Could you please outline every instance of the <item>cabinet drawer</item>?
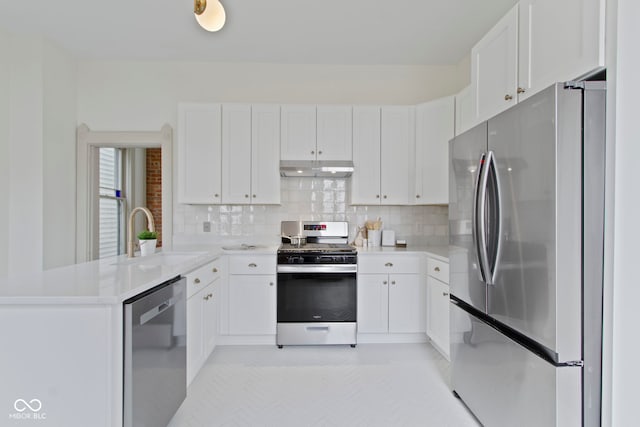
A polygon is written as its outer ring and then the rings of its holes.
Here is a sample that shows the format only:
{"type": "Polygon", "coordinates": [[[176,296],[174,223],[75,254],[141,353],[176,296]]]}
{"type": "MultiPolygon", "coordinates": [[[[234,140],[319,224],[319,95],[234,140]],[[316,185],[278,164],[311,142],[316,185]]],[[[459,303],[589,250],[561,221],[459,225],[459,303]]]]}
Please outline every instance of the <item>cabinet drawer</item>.
{"type": "Polygon", "coordinates": [[[260,255],[246,256],[229,256],[229,274],[276,274],[276,255],[260,255]]]}
{"type": "Polygon", "coordinates": [[[187,299],[205,287],[216,279],[221,276],[220,259],[210,262],[186,275],[187,283],[187,299]]]}
{"type": "Polygon", "coordinates": [[[427,258],[427,271],[428,275],[433,277],[445,283],[449,284],[449,264],[445,262],[431,258],[427,258]]]}
{"type": "Polygon", "coordinates": [[[388,256],[376,254],[372,256],[366,255],[360,255],[358,258],[358,271],[361,273],[370,273],[374,274],[385,273],[389,273],[416,274],[420,272],[420,256],[416,254],[406,255],[394,255],[388,256]]]}

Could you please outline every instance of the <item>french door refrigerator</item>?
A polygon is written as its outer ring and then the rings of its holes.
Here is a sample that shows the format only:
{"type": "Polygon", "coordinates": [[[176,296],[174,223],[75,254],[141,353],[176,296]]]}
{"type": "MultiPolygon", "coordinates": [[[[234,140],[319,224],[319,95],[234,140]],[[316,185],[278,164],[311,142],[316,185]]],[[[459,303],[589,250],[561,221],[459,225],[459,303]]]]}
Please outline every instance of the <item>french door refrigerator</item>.
{"type": "Polygon", "coordinates": [[[555,84],[514,107],[454,138],[450,143],[450,254],[451,382],[453,390],[484,426],[600,426],[604,200],[605,82],[569,82],[555,84]]]}

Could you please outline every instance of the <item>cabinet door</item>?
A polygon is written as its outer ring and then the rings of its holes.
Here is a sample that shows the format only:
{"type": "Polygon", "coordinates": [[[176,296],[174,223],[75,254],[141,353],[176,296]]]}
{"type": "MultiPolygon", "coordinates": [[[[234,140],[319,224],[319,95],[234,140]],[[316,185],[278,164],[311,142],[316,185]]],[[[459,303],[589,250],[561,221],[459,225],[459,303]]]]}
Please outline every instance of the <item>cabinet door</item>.
{"type": "Polygon", "coordinates": [[[225,104],[222,108],[222,181],[223,186],[222,193],[222,202],[226,204],[249,204],[251,191],[251,105],[229,105],[225,104]]]}
{"type": "Polygon", "coordinates": [[[234,335],[268,335],[276,333],[276,296],[275,275],[230,275],[229,280],[229,334],[234,335]]]}
{"type": "Polygon", "coordinates": [[[202,298],[205,294],[206,288],[200,291],[187,300],[187,384],[190,384],[202,365],[204,358],[204,352],[203,325],[202,321],[203,317],[203,302],[202,298]]]}
{"type": "Polygon", "coordinates": [[[202,298],[203,306],[203,314],[202,318],[203,324],[202,328],[203,332],[204,352],[204,358],[203,363],[207,359],[215,347],[218,333],[220,296],[219,293],[219,279],[209,285],[205,290],[202,298]]]}
{"type": "Polygon", "coordinates": [[[395,274],[389,276],[389,333],[425,333],[426,294],[426,285],[419,274],[395,274]]]}
{"type": "Polygon", "coordinates": [[[454,137],[454,97],[450,96],[419,105],[416,109],[416,164],[415,168],[416,176],[414,204],[448,204],[448,174],[449,140],[454,137]]]}
{"type": "Polygon", "coordinates": [[[352,106],[317,106],[317,160],[352,160],[352,106]]]}
{"type": "Polygon", "coordinates": [[[458,93],[455,97],[455,134],[456,136],[461,134],[475,125],[473,118],[472,86],[469,85],[458,93]]]}
{"type": "Polygon", "coordinates": [[[518,71],[517,67],[518,55],[518,5],[516,5],[472,48],[471,57],[471,82],[473,89],[473,121],[478,122],[485,120],[514,105],[517,101],[517,85],[518,71]]]}
{"type": "Polygon", "coordinates": [[[221,203],[221,108],[220,104],[180,104],[178,108],[178,155],[179,159],[178,192],[179,203],[208,204],[221,203]]]}
{"type": "Polygon", "coordinates": [[[380,139],[381,135],[380,130],[381,111],[379,107],[362,106],[353,108],[353,154],[354,170],[351,180],[351,204],[369,205],[380,204],[380,139]]]}
{"type": "Polygon", "coordinates": [[[282,105],[281,110],[281,160],[316,160],[316,107],[307,105],[282,105]]]}
{"type": "Polygon", "coordinates": [[[388,275],[384,274],[359,274],[357,286],[357,323],[358,333],[387,333],[388,329],[388,310],[389,304],[388,279],[388,275]]]}
{"type": "Polygon", "coordinates": [[[415,111],[414,107],[397,106],[381,107],[381,176],[380,181],[381,195],[381,203],[388,205],[409,205],[410,182],[409,178],[414,162],[410,160],[410,149],[414,142],[415,122],[415,111]]]}
{"type": "Polygon", "coordinates": [[[604,66],[604,0],[565,0],[560,2],[553,0],[521,0],[520,5],[519,32],[519,102],[556,82],[575,79],[604,66]]]}
{"type": "Polygon", "coordinates": [[[280,149],[280,107],[276,105],[253,105],[252,110],[252,122],[251,126],[252,138],[251,165],[251,199],[253,204],[280,204],[280,178],[279,171],[280,149]]]}
{"type": "Polygon", "coordinates": [[[427,279],[428,297],[427,320],[427,334],[436,348],[445,355],[449,359],[449,286],[446,284],[428,275],[427,279]]]}

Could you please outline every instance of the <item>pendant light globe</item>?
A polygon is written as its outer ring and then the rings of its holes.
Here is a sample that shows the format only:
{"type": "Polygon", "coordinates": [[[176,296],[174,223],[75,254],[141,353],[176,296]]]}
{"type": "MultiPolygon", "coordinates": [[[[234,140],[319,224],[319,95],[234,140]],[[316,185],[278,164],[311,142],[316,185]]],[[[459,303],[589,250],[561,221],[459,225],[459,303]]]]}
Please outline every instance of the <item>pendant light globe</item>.
{"type": "Polygon", "coordinates": [[[223,6],[219,0],[196,0],[194,10],[195,17],[200,26],[207,31],[214,32],[219,31],[224,26],[226,19],[226,14],[223,6]]]}

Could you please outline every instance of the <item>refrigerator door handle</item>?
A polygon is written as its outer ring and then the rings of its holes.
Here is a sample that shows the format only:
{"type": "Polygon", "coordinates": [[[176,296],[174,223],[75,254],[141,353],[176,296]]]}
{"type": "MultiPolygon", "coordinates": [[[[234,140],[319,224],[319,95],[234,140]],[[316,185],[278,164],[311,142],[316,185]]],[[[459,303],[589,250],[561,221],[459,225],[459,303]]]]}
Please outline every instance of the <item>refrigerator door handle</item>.
{"type": "Polygon", "coordinates": [[[492,234],[490,237],[491,241],[496,243],[491,247],[496,247],[493,259],[493,265],[489,262],[489,258],[487,255],[487,265],[490,270],[487,282],[490,285],[495,285],[495,282],[502,250],[502,243],[501,239],[502,233],[502,208],[501,204],[502,198],[500,180],[495,154],[493,151],[489,151],[487,155],[487,177],[493,171],[494,180],[491,185],[495,185],[494,192],[496,198],[495,203],[491,205],[496,207],[495,211],[492,215],[491,219],[495,222],[491,226],[492,234]]]}
{"type": "Polygon", "coordinates": [[[476,250],[476,256],[478,263],[479,279],[485,283],[489,278],[490,271],[488,270],[487,251],[486,243],[485,214],[486,196],[488,172],[487,153],[482,153],[479,160],[477,172],[478,172],[474,193],[473,223],[472,224],[476,250]]]}

